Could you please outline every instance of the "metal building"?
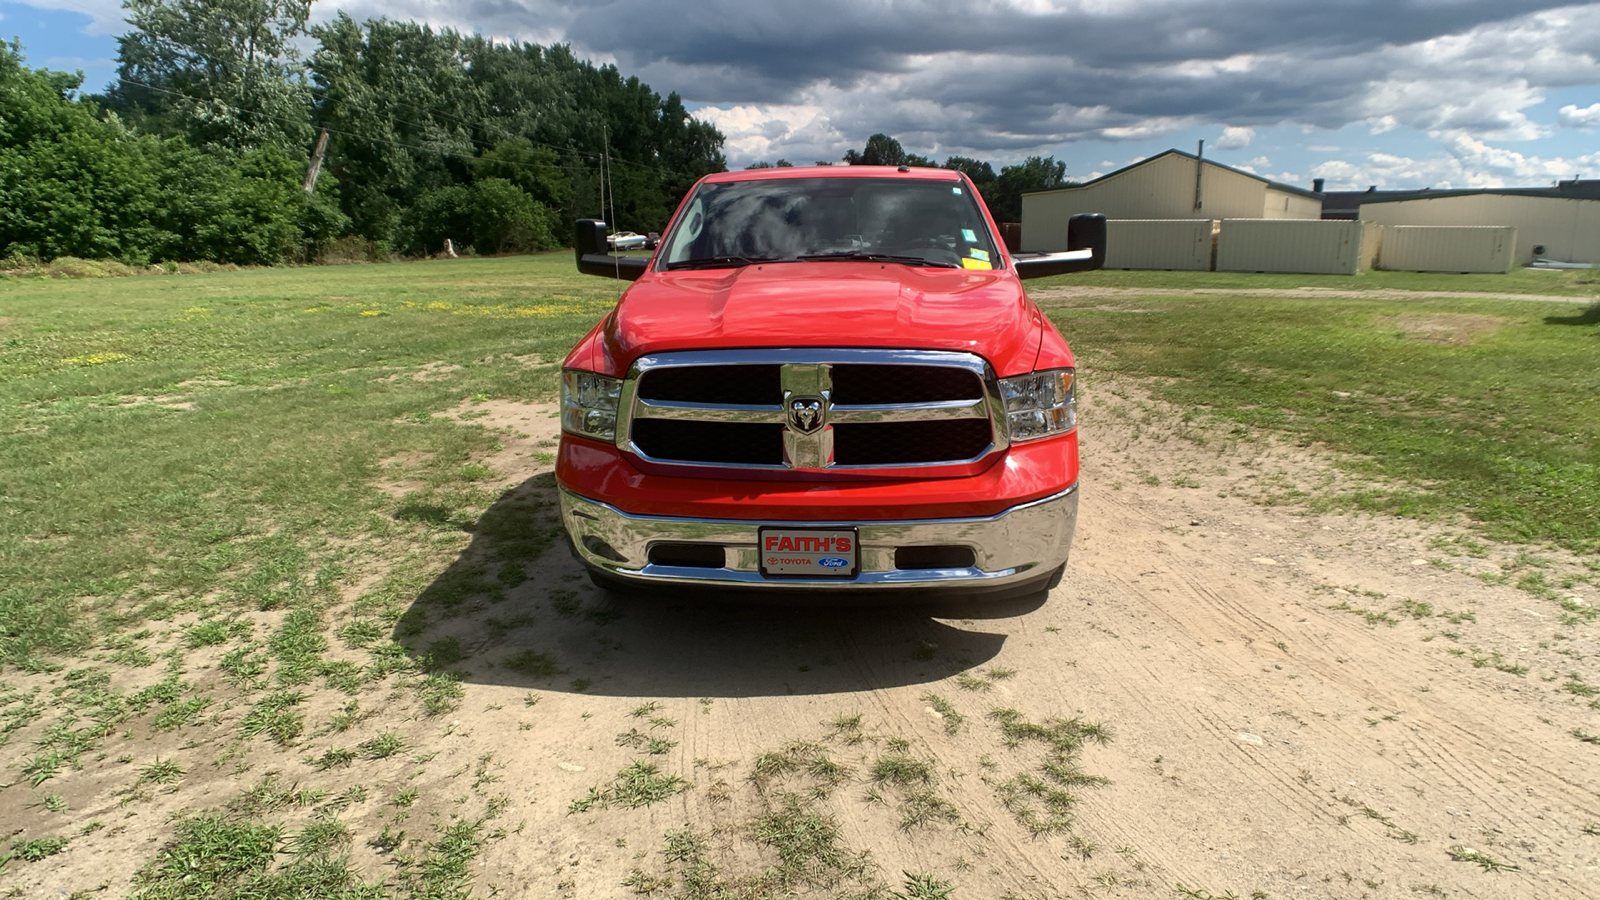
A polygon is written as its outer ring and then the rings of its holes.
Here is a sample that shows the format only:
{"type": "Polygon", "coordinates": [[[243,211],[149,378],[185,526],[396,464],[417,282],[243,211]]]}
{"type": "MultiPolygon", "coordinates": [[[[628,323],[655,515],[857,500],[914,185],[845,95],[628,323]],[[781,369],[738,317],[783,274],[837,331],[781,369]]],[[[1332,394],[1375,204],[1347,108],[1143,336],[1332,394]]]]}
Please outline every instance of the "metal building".
{"type": "Polygon", "coordinates": [[[1508,226],[1516,228],[1515,261],[1525,263],[1537,257],[1566,262],[1600,263],[1600,192],[1563,189],[1569,185],[1584,186],[1596,183],[1572,181],[1550,189],[1500,189],[1427,191],[1376,197],[1359,203],[1359,218],[1388,226],[1448,225],[1508,226]]]}
{"type": "Polygon", "coordinates": [[[1066,223],[1073,214],[1102,213],[1109,219],[1320,219],[1322,206],[1321,194],[1291,185],[1276,182],[1174,149],[1108,174],[1080,186],[1022,195],[1022,251],[1058,251],[1066,248],[1066,223]]]}

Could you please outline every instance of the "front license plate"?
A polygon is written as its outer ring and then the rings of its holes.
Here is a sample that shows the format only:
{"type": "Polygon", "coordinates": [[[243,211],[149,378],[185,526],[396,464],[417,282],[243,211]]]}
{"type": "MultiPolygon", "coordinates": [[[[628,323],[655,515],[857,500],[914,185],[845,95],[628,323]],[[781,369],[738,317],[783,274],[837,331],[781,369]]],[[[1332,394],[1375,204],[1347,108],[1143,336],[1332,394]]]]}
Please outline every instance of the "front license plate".
{"type": "Polygon", "coordinates": [[[763,576],[835,578],[851,578],[856,576],[859,566],[859,551],[857,533],[855,528],[779,528],[766,527],[758,529],[761,557],[760,571],[763,576]]]}

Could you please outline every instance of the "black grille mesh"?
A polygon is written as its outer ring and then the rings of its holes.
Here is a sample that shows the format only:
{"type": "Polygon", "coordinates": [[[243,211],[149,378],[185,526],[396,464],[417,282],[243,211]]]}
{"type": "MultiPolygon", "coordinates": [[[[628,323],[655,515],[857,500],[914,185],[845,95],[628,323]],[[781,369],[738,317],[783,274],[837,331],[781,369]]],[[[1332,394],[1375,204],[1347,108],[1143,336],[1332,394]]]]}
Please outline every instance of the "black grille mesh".
{"type": "Polygon", "coordinates": [[[958,419],[941,421],[846,424],[835,426],[835,462],[839,465],[902,465],[972,459],[986,451],[991,441],[989,422],[985,419],[958,419]]]}
{"type": "Polygon", "coordinates": [[[632,425],[632,440],[646,456],[662,460],[760,465],[782,465],[782,424],[711,423],[658,419],[635,419],[632,425]]]}
{"type": "Polygon", "coordinates": [[[669,367],[651,371],[641,377],[638,394],[642,399],[674,402],[761,405],[776,405],[782,402],[778,365],[769,365],[736,365],[669,367]]]}
{"type": "Polygon", "coordinates": [[[833,402],[838,404],[859,405],[898,403],[913,403],[979,399],[983,396],[981,380],[969,370],[945,366],[865,364],[842,364],[832,367],[833,402]]]}

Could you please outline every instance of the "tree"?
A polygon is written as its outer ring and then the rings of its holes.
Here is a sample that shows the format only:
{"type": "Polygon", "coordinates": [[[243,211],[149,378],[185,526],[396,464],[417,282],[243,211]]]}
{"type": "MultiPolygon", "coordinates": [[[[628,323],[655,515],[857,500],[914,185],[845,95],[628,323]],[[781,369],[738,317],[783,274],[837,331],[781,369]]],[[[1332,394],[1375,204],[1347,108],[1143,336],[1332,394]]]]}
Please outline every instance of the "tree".
{"type": "Polygon", "coordinates": [[[183,135],[196,145],[215,143],[240,150],[273,145],[296,157],[307,156],[312,132],[309,119],[311,97],[295,41],[304,34],[312,0],[124,0],[131,30],[119,38],[118,82],[109,91],[108,104],[151,132],[183,135]]]}
{"type": "Polygon", "coordinates": [[[61,256],[119,259],[131,263],[147,263],[161,237],[154,225],[156,180],[146,147],[117,122],[97,120],[90,105],[68,99],[70,80],[45,70],[25,69],[20,45],[0,43],[0,255],[51,259],[61,256]]]}
{"type": "Polygon", "coordinates": [[[473,161],[472,167],[474,179],[501,178],[514,184],[540,203],[549,208],[562,208],[566,206],[572,191],[571,181],[561,163],[561,155],[552,148],[535,145],[526,138],[518,137],[501,141],[473,161]]]}
{"type": "Polygon", "coordinates": [[[997,177],[990,163],[971,158],[958,156],[947,157],[941,168],[960,171],[967,175],[977,187],[981,189],[986,185],[994,181],[997,177]]]}
{"type": "MultiPolygon", "coordinates": [[[[689,187],[702,175],[724,169],[723,135],[710,124],[693,118],[675,93],[663,98],[636,78],[626,78],[613,66],[597,67],[572,55],[570,48],[495,41],[416,23],[375,19],[360,23],[342,13],[311,31],[319,43],[311,62],[311,76],[320,91],[315,123],[331,128],[328,166],[344,183],[345,211],[365,236],[413,245],[418,231],[408,209],[433,190],[496,178],[507,179],[559,218],[602,215],[618,227],[639,231],[659,230],[689,187]],[[607,209],[601,211],[601,159],[610,160],[607,209]]],[[[460,231],[447,235],[459,242],[470,240],[460,231]]]]}
{"type": "Polygon", "coordinates": [[[907,154],[898,140],[886,134],[876,133],[869,137],[862,151],[849,150],[845,153],[844,161],[851,165],[899,166],[906,163],[907,154]]]}
{"type": "Polygon", "coordinates": [[[980,190],[996,222],[1021,222],[1021,194],[1071,186],[1075,183],[1065,180],[1065,162],[1056,161],[1053,156],[1047,157],[1034,156],[1017,165],[1003,167],[994,181],[980,190]]]}

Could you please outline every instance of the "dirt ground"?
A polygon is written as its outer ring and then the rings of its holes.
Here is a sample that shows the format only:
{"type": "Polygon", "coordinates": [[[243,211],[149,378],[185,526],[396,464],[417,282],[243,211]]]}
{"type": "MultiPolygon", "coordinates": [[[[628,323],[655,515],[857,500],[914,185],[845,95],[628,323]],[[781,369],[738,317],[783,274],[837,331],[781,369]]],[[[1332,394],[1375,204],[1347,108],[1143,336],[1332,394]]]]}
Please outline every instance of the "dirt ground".
{"type": "MultiPolygon", "coordinates": [[[[764,803],[749,778],[757,758],[797,741],[821,741],[852,774],[826,801],[849,848],[870,851],[872,864],[897,888],[903,871],[937,873],[966,897],[1093,895],[1287,897],[1596,897],[1600,883],[1600,811],[1600,748],[1573,735],[1600,732],[1600,713],[1564,683],[1600,683],[1593,625],[1563,625],[1559,606],[1497,581],[1519,565],[1578,571],[1574,561],[1471,541],[1462,531],[1370,516],[1310,515],[1271,502],[1290,490],[1324,491],[1341,477],[1313,452],[1260,439],[1196,444],[1203,431],[1114,381],[1087,399],[1082,430],[1084,468],[1079,532],[1068,576],[1041,608],[1014,618],[949,620],[906,612],[759,610],[631,601],[615,605],[581,582],[561,549],[542,559],[545,577],[574,587],[589,614],[532,640],[593,683],[543,696],[525,733],[497,726],[517,699],[490,671],[474,678],[450,739],[462,756],[494,751],[534,840],[506,840],[486,850],[483,877],[517,895],[619,896],[632,869],[670,874],[661,856],[663,833],[688,826],[721,834],[724,869],[758,871],[773,861],[742,832],[764,803]],[[1082,770],[1109,783],[1080,788],[1071,832],[1034,838],[1003,805],[995,787],[1030,765],[1029,747],[1009,748],[987,712],[1010,707],[1035,720],[1076,717],[1105,725],[1112,739],[1082,749],[1082,770]],[[641,754],[617,740],[634,727],[678,741],[655,761],[694,787],[650,807],[569,813],[570,804],[641,754]],[[894,798],[872,801],[870,769],[897,737],[930,762],[959,820],[907,828],[894,798]],[[843,741],[830,723],[859,714],[866,741],[843,741]],[[952,734],[928,697],[941,698],[966,719],[952,734]]],[[[1600,592],[1581,582],[1566,593],[1590,605],[1600,592]]]]}
{"type": "MultiPolygon", "coordinates": [[[[387,711],[339,738],[348,745],[399,722],[413,754],[373,782],[373,798],[348,806],[358,867],[380,878],[388,862],[365,841],[390,815],[378,798],[405,784],[467,800],[482,785],[506,801],[474,867],[474,894],[521,897],[711,896],[708,871],[726,886],[791,866],[770,826],[811,822],[824,845],[785,890],[804,896],[844,896],[881,888],[932,898],[943,880],[957,898],[1046,897],[1336,898],[1385,897],[1571,898],[1600,896],[1600,743],[1600,716],[1587,685],[1600,685],[1596,626],[1513,584],[1535,570],[1551,585],[1586,569],[1560,553],[1475,540],[1467,529],[1356,515],[1312,515],[1284,498],[1336,488],[1343,479],[1317,452],[1239,433],[1220,440],[1125,383],[1100,379],[1086,391],[1082,420],[1082,507],[1069,574],[1043,605],[1010,618],[941,618],[916,609],[792,609],[616,599],[591,588],[563,547],[545,550],[495,616],[519,609],[530,624],[509,631],[468,615],[439,626],[471,650],[460,708],[438,719],[387,711]],[[1037,828],[1044,807],[1022,790],[1054,760],[1075,772],[1052,828],[1037,828]],[[631,809],[621,774],[642,763],[683,781],[631,809]],[[684,850],[683,831],[698,834],[701,850],[684,850]],[[918,763],[901,778],[885,760],[918,763]],[[1006,721],[1037,723],[1036,731],[1005,730],[1006,721]],[[1051,745],[1040,734],[1088,736],[1051,745]]],[[[116,843],[68,848],[48,873],[26,870],[8,884],[22,896],[55,896],[106,880],[113,896],[166,835],[155,807],[116,843]]],[[[556,425],[547,408],[498,403],[473,415],[517,431],[491,465],[509,474],[507,502],[550,503],[549,441],[556,425]]],[[[303,761],[322,749],[315,736],[291,754],[257,747],[212,798],[185,797],[191,811],[275,767],[286,783],[314,776],[303,761]]],[[[1558,590],[1586,607],[1600,602],[1592,580],[1558,590]]],[[[476,540],[462,561],[493,551],[476,540]]]]}

